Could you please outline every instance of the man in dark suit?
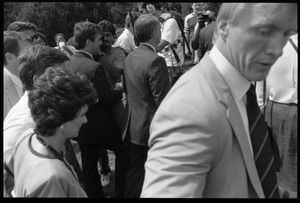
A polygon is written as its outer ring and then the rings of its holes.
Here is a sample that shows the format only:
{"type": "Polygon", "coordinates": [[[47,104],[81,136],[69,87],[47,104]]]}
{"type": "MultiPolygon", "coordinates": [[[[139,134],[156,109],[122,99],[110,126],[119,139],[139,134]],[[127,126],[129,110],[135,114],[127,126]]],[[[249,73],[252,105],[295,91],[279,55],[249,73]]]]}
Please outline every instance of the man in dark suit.
{"type": "Polygon", "coordinates": [[[124,77],[125,91],[127,95],[129,111],[127,123],[124,135],[128,135],[126,137],[129,143],[129,157],[130,161],[126,179],[125,190],[125,198],[138,198],[141,192],[144,175],[144,166],[147,156],[148,148],[149,128],[153,117],[159,105],[170,89],[170,84],[165,59],[157,55],[155,48],[160,41],[161,35],[160,24],[157,18],[150,14],[139,16],[135,24],[135,29],[136,35],[140,43],[139,47],[132,51],[125,60],[124,69],[124,77]]]}
{"type": "Polygon", "coordinates": [[[102,33],[99,26],[93,23],[87,22],[80,22],[75,24],[74,31],[75,40],[78,45],[78,49],[70,58],[70,66],[75,70],[86,74],[90,81],[93,83],[98,95],[98,102],[90,107],[86,115],[88,120],[88,122],[81,127],[77,140],[81,151],[83,180],[84,188],[89,198],[103,198],[104,196],[97,165],[99,155],[98,153],[100,148],[112,150],[115,154],[116,158],[115,191],[115,196],[119,198],[123,197],[124,183],[127,163],[125,146],[121,139],[121,131],[114,117],[112,106],[121,100],[123,89],[116,89],[112,90],[106,78],[104,67],[99,63],[94,60],[93,56],[98,56],[102,53],[100,49],[102,33]]]}

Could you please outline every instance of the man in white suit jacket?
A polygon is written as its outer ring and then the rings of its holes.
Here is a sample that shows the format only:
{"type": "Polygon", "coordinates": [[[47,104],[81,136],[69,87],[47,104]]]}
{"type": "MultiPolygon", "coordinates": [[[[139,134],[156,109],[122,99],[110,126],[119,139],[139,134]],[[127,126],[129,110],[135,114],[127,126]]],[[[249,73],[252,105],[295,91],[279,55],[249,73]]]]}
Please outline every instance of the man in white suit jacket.
{"type": "Polygon", "coordinates": [[[283,48],[289,37],[297,28],[297,9],[295,5],[289,4],[273,4],[223,3],[218,16],[214,47],[198,64],[182,76],[172,88],[159,107],[152,121],[150,132],[148,157],[145,166],[145,177],[141,197],[209,198],[265,198],[254,161],[248,126],[248,119],[246,111],[246,93],[250,86],[251,82],[265,79],[271,67],[282,53],[283,48]]]}
{"type": "Polygon", "coordinates": [[[14,31],[4,31],[4,59],[3,80],[4,96],[3,121],[6,116],[11,108],[17,103],[23,94],[22,84],[19,78],[18,63],[18,57],[25,47],[32,45],[31,38],[27,35],[23,33],[14,31]]]}

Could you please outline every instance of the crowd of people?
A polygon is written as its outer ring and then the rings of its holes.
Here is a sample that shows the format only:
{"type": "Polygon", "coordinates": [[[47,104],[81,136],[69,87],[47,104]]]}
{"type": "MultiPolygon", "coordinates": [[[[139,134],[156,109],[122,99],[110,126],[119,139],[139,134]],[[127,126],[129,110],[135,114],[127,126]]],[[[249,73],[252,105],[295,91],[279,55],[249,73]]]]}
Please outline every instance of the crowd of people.
{"type": "Polygon", "coordinates": [[[129,11],[125,19],[123,32],[117,37],[115,25],[108,20],[102,20],[98,24],[86,21],[78,22],[74,25],[74,35],[68,40],[62,32],[53,37],[57,47],[49,47],[46,38],[37,26],[30,22],[16,21],[10,24],[4,32],[4,71],[3,158],[3,187],[4,197],[68,197],[107,198],[103,186],[114,184],[114,198],[297,198],[297,84],[298,61],[297,4],[287,3],[191,3],[191,13],[182,17],[179,3],[144,2],[129,11]],[[111,169],[109,165],[107,149],[115,154],[115,182],[111,183],[111,169]],[[183,66],[187,58],[191,58],[194,66],[185,73],[183,66]],[[80,148],[79,157],[75,149],[76,145],[80,148]]]}

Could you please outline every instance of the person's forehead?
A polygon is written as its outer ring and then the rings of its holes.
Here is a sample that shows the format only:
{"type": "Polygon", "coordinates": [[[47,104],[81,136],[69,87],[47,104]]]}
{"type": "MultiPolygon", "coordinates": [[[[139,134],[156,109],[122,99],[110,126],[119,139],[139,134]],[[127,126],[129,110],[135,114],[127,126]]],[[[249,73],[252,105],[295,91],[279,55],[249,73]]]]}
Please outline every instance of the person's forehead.
{"type": "Polygon", "coordinates": [[[245,20],[250,17],[253,20],[249,21],[253,26],[258,25],[271,25],[278,26],[283,22],[290,22],[288,23],[283,23],[285,24],[292,27],[293,22],[297,22],[297,13],[292,11],[292,7],[286,9],[288,10],[284,11],[283,12],[284,9],[278,4],[266,4],[262,3],[260,4],[256,4],[249,8],[251,9],[246,9],[244,13],[243,12],[244,17],[243,17],[245,20]]]}

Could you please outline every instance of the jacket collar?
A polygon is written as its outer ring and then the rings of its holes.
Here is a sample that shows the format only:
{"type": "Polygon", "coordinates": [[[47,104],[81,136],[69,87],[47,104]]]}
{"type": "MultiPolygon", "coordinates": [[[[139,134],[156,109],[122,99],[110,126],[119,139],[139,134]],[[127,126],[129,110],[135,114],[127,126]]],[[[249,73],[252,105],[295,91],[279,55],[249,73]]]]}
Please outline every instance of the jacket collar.
{"type": "Polygon", "coordinates": [[[255,164],[251,151],[249,142],[247,138],[246,130],[242,122],[242,119],[240,114],[238,108],[231,91],[226,81],[220,73],[211,59],[207,53],[200,62],[199,66],[204,69],[205,75],[207,79],[214,91],[217,96],[218,100],[227,108],[227,117],[231,125],[235,135],[239,143],[242,153],[247,171],[249,175],[249,178],[252,183],[254,189],[257,193],[259,197],[263,198],[264,196],[263,190],[260,181],[255,164]]]}

